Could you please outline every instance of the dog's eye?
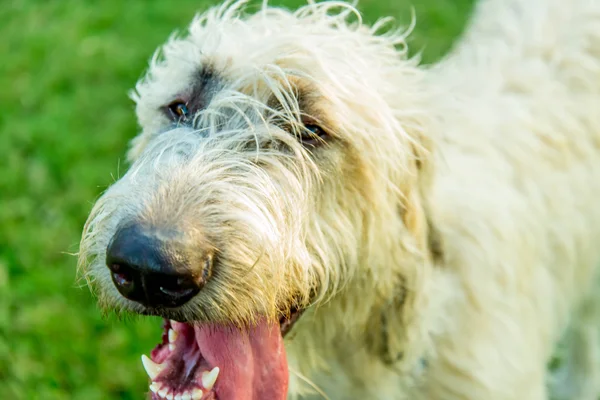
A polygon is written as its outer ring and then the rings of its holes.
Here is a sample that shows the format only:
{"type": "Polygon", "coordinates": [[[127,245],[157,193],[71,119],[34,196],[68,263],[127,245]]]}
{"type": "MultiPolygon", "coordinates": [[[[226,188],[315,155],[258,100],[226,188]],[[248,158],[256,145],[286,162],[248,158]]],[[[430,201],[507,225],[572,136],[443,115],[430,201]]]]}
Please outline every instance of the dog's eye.
{"type": "Polygon", "coordinates": [[[303,145],[308,146],[316,146],[319,144],[323,143],[324,139],[327,135],[327,133],[320,126],[313,123],[305,123],[303,131],[302,131],[300,139],[301,139],[303,145]]]}
{"type": "Polygon", "coordinates": [[[181,101],[178,100],[168,105],[168,108],[171,115],[172,119],[177,120],[184,120],[188,118],[189,114],[189,110],[185,102],[181,101]]]}

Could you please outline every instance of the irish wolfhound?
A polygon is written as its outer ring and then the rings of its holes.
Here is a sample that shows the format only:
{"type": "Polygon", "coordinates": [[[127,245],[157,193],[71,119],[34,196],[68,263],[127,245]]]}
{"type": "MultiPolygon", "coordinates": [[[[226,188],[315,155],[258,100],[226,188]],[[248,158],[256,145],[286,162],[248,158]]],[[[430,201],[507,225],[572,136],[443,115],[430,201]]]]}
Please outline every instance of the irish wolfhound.
{"type": "Polygon", "coordinates": [[[162,343],[142,360],[151,380],[152,399],[280,400],[289,397],[342,399],[547,400],[549,377],[561,378],[555,397],[595,400],[600,392],[599,330],[597,269],[600,256],[600,0],[489,0],[479,3],[473,21],[455,50],[435,67],[423,68],[407,56],[404,31],[391,29],[385,19],[368,28],[352,5],[337,2],[311,3],[295,12],[265,6],[250,16],[241,2],[212,9],[193,20],[187,37],[173,37],[156,54],[133,95],[142,132],[131,144],[131,169],[99,199],[86,225],[81,245],[80,268],[96,289],[103,308],[165,317],[162,343]],[[560,339],[564,338],[562,370],[548,375],[546,367],[560,339]]]}

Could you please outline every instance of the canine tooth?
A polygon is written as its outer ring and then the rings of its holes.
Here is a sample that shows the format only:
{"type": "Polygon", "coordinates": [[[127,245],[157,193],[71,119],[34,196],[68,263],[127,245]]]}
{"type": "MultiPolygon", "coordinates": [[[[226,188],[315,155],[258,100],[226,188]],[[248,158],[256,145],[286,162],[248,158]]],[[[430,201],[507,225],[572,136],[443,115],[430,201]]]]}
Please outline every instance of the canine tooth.
{"type": "Polygon", "coordinates": [[[153,382],[149,387],[150,389],[153,393],[157,393],[159,390],[161,385],[157,382],[153,382]]]}
{"type": "Polygon", "coordinates": [[[202,384],[207,390],[211,390],[212,389],[220,371],[219,367],[215,367],[209,372],[207,371],[203,372],[202,377],[202,384]]]}
{"type": "Polygon", "coordinates": [[[173,400],[174,398],[174,397],[173,393],[168,393],[166,396],[167,399],[169,400],[173,400]]]}
{"type": "Polygon", "coordinates": [[[186,392],[181,395],[181,400],[192,400],[192,396],[190,392],[186,392]]]}
{"type": "Polygon", "coordinates": [[[167,398],[167,393],[168,395],[169,389],[167,387],[163,387],[158,393],[158,395],[164,398],[167,398]]]}
{"type": "Polygon", "coordinates": [[[182,394],[179,394],[175,395],[173,399],[176,400],[182,400],[182,394]]]}
{"type": "Polygon", "coordinates": [[[168,349],[169,347],[169,351],[173,351],[175,348],[174,344],[170,343],[169,342],[168,349]]]}
{"type": "Polygon", "coordinates": [[[177,332],[172,329],[169,329],[168,334],[168,339],[170,343],[172,343],[176,341],[178,335],[177,332]]]}
{"type": "Polygon", "coordinates": [[[144,354],[143,354],[141,358],[143,366],[149,376],[151,380],[154,380],[159,373],[164,369],[164,365],[158,364],[153,361],[144,354]]]}
{"type": "Polygon", "coordinates": [[[199,400],[202,398],[203,394],[202,390],[198,388],[194,388],[191,394],[191,400],[199,400]]]}

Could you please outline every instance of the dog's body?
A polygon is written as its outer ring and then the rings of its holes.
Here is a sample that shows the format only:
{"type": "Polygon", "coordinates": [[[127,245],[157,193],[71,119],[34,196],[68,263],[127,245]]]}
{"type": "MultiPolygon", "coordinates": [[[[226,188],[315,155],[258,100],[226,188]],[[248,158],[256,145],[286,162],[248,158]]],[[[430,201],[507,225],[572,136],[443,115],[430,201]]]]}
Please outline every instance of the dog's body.
{"type": "Polygon", "coordinates": [[[549,398],[547,366],[560,339],[564,338],[562,366],[554,376],[553,396],[563,399],[596,400],[600,394],[600,301],[597,297],[600,250],[600,0],[483,0],[477,7],[473,22],[453,52],[433,68],[421,69],[393,48],[404,43],[400,33],[375,37],[370,30],[346,24],[347,6],[336,16],[327,15],[328,6],[310,5],[296,15],[271,9],[241,21],[232,7],[210,12],[192,25],[190,38],[166,45],[166,62],[152,64],[151,76],[137,87],[138,115],[144,131],[131,150],[132,170],[104,196],[90,218],[82,244],[82,261],[93,258],[88,272],[98,281],[102,302],[124,309],[147,313],[144,307],[117,294],[105,264],[106,248],[124,220],[187,231],[200,229],[221,257],[213,275],[199,295],[179,309],[155,312],[177,320],[252,323],[260,315],[274,318],[291,302],[307,309],[285,341],[291,378],[290,395],[319,398],[322,391],[331,399],[399,399],[540,400],[549,398]],[[205,99],[192,125],[203,138],[178,133],[156,110],[186,90],[205,99]],[[292,123],[304,113],[327,128],[326,146],[308,148],[283,137],[290,133],[264,116],[278,109],[292,123]],[[201,89],[190,90],[189,76],[206,65],[201,89]],[[270,141],[285,143],[285,152],[270,141]],[[283,106],[272,107],[273,95],[283,106]],[[240,236],[222,227],[233,226],[240,236]]]}

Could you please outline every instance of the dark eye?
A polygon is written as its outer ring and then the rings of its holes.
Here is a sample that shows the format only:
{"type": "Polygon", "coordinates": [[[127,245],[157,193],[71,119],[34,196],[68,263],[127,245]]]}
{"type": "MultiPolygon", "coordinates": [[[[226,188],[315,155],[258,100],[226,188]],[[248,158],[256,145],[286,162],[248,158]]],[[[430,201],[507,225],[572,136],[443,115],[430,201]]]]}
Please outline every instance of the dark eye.
{"type": "Polygon", "coordinates": [[[301,138],[302,144],[309,146],[316,146],[322,143],[327,134],[320,126],[313,123],[305,123],[304,128],[301,134],[301,138]]]}
{"type": "Polygon", "coordinates": [[[187,106],[185,102],[181,101],[176,101],[168,105],[168,108],[172,118],[173,119],[178,121],[187,119],[189,116],[189,111],[187,106]]]}

